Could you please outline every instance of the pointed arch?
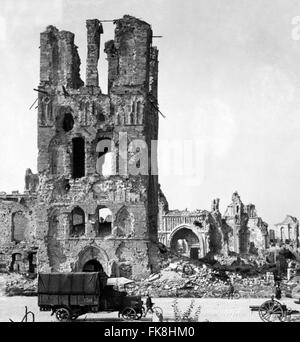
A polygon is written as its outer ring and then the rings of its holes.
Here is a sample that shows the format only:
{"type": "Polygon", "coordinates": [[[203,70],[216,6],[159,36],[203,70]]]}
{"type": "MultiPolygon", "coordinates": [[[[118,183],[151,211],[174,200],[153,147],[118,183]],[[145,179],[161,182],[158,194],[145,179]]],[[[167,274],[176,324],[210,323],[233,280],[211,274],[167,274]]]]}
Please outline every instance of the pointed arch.
{"type": "Polygon", "coordinates": [[[91,264],[95,264],[95,261],[98,261],[102,267],[104,272],[109,276],[111,275],[111,268],[109,264],[109,259],[107,254],[104,250],[97,246],[86,246],[78,255],[78,257],[73,270],[76,272],[82,272],[87,264],[89,265],[91,264]]]}
{"type": "Polygon", "coordinates": [[[112,211],[107,207],[103,205],[101,205],[97,207],[96,214],[95,231],[96,237],[101,237],[103,238],[108,236],[111,235],[112,231],[113,217],[112,211]]]}
{"type": "Polygon", "coordinates": [[[194,226],[186,224],[181,224],[175,228],[169,236],[168,245],[171,249],[180,253],[180,251],[177,251],[178,243],[180,239],[179,245],[183,247],[185,255],[189,257],[195,258],[195,259],[204,257],[207,254],[208,250],[207,242],[204,236],[204,234],[200,234],[197,228],[194,226]]]}

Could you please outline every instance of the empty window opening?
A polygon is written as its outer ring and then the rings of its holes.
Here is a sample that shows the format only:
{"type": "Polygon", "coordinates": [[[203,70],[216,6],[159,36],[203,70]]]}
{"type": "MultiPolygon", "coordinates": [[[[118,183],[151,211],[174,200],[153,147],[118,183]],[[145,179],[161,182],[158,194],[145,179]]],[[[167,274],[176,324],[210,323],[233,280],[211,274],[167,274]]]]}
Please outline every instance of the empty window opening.
{"type": "Polygon", "coordinates": [[[66,192],[68,192],[70,189],[71,188],[70,183],[68,179],[64,179],[63,184],[63,186],[66,192]]]}
{"type": "Polygon", "coordinates": [[[196,226],[202,228],[203,226],[204,225],[200,222],[196,220],[192,223],[196,226]]]}
{"type": "Polygon", "coordinates": [[[37,253],[35,252],[33,252],[28,254],[28,259],[29,265],[28,272],[32,274],[36,274],[37,263],[36,258],[37,253]]]}
{"type": "Polygon", "coordinates": [[[76,179],[81,178],[85,176],[85,143],[83,138],[75,138],[72,140],[73,148],[73,152],[72,169],[72,173],[73,179],[76,179]]]}
{"type": "Polygon", "coordinates": [[[96,237],[105,237],[111,235],[112,229],[112,212],[106,207],[101,207],[97,209],[97,220],[95,226],[96,237]]]}
{"type": "Polygon", "coordinates": [[[97,117],[97,118],[99,122],[104,122],[105,121],[105,117],[103,113],[102,112],[98,112],[97,117]]]}
{"type": "Polygon", "coordinates": [[[65,114],[64,115],[63,124],[63,128],[65,132],[68,132],[72,130],[74,126],[74,121],[73,117],[71,113],[67,113],[65,114]]]}
{"type": "Polygon", "coordinates": [[[21,272],[22,268],[22,255],[20,253],[16,253],[12,255],[12,259],[10,267],[10,272],[21,272]]]}
{"type": "Polygon", "coordinates": [[[84,235],[85,233],[85,214],[83,210],[81,208],[77,207],[75,208],[74,208],[71,214],[71,219],[70,236],[73,237],[79,237],[84,235]]]}
{"type": "Polygon", "coordinates": [[[113,160],[112,145],[112,141],[109,139],[103,139],[98,142],[96,149],[97,155],[97,164],[96,169],[98,174],[105,176],[107,176],[114,175],[113,168],[113,160]]]}

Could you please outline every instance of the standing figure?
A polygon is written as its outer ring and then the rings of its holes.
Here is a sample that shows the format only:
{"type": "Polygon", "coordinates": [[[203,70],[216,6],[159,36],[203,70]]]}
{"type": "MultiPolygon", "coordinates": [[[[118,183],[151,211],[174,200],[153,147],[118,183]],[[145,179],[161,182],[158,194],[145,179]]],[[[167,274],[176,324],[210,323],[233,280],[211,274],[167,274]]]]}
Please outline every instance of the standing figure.
{"type": "Polygon", "coordinates": [[[235,289],[233,284],[232,281],[229,281],[229,288],[228,295],[228,299],[233,299],[234,297],[234,295],[235,289]]]}
{"type": "Polygon", "coordinates": [[[277,284],[275,290],[275,297],[278,301],[279,300],[283,297],[281,296],[282,292],[280,286],[280,282],[277,282],[277,284]]]}

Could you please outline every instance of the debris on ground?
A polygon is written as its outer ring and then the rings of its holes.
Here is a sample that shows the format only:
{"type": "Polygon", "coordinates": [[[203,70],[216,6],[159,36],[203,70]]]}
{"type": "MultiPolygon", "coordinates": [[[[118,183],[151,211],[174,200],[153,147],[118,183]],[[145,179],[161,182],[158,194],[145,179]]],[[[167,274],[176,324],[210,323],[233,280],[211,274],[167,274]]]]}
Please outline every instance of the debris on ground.
{"type": "Polygon", "coordinates": [[[10,274],[6,274],[3,276],[6,281],[5,288],[5,294],[8,296],[36,296],[37,294],[37,278],[28,277],[28,276],[16,273],[12,273],[10,274]]]}
{"type": "MultiPolygon", "coordinates": [[[[268,263],[261,257],[247,256],[249,257],[242,257],[237,255],[225,256],[215,256],[212,258],[204,260],[194,260],[175,254],[168,249],[162,249],[159,254],[161,268],[160,272],[151,275],[145,279],[126,285],[125,289],[129,295],[140,295],[145,296],[149,293],[152,297],[156,297],[215,298],[224,297],[228,293],[230,281],[234,286],[235,291],[240,298],[270,298],[274,293],[275,282],[274,273],[276,266],[268,263]]],[[[2,292],[5,291],[7,296],[31,296],[37,294],[37,279],[32,279],[32,277],[16,273],[0,274],[0,286],[2,284],[2,292]]],[[[283,296],[292,297],[295,292],[294,287],[300,284],[282,279],[281,286],[283,296]]]]}
{"type": "MultiPolygon", "coordinates": [[[[161,263],[162,267],[159,273],[153,274],[149,277],[133,284],[127,287],[127,292],[130,294],[146,296],[149,292],[152,297],[183,297],[190,298],[197,297],[214,298],[225,297],[228,292],[230,282],[234,284],[235,292],[242,298],[270,298],[274,293],[275,281],[273,272],[275,271],[274,265],[266,263],[262,258],[256,257],[241,258],[240,256],[228,256],[230,257],[219,256],[207,261],[195,261],[169,252],[165,252],[162,258],[161,263]]],[[[296,284],[283,280],[281,284],[283,296],[292,297],[292,291],[296,284]]]]}

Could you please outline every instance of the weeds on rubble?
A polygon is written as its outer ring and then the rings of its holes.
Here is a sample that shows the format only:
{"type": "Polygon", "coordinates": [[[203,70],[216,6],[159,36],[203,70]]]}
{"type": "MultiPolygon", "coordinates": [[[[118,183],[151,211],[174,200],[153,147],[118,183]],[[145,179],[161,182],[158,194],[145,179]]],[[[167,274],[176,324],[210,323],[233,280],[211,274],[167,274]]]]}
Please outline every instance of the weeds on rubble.
{"type": "Polygon", "coordinates": [[[200,304],[195,310],[195,300],[193,299],[189,305],[186,311],[182,313],[179,309],[178,306],[178,299],[175,299],[172,305],[176,322],[198,322],[199,320],[199,316],[201,312],[201,308],[200,304]]]}

